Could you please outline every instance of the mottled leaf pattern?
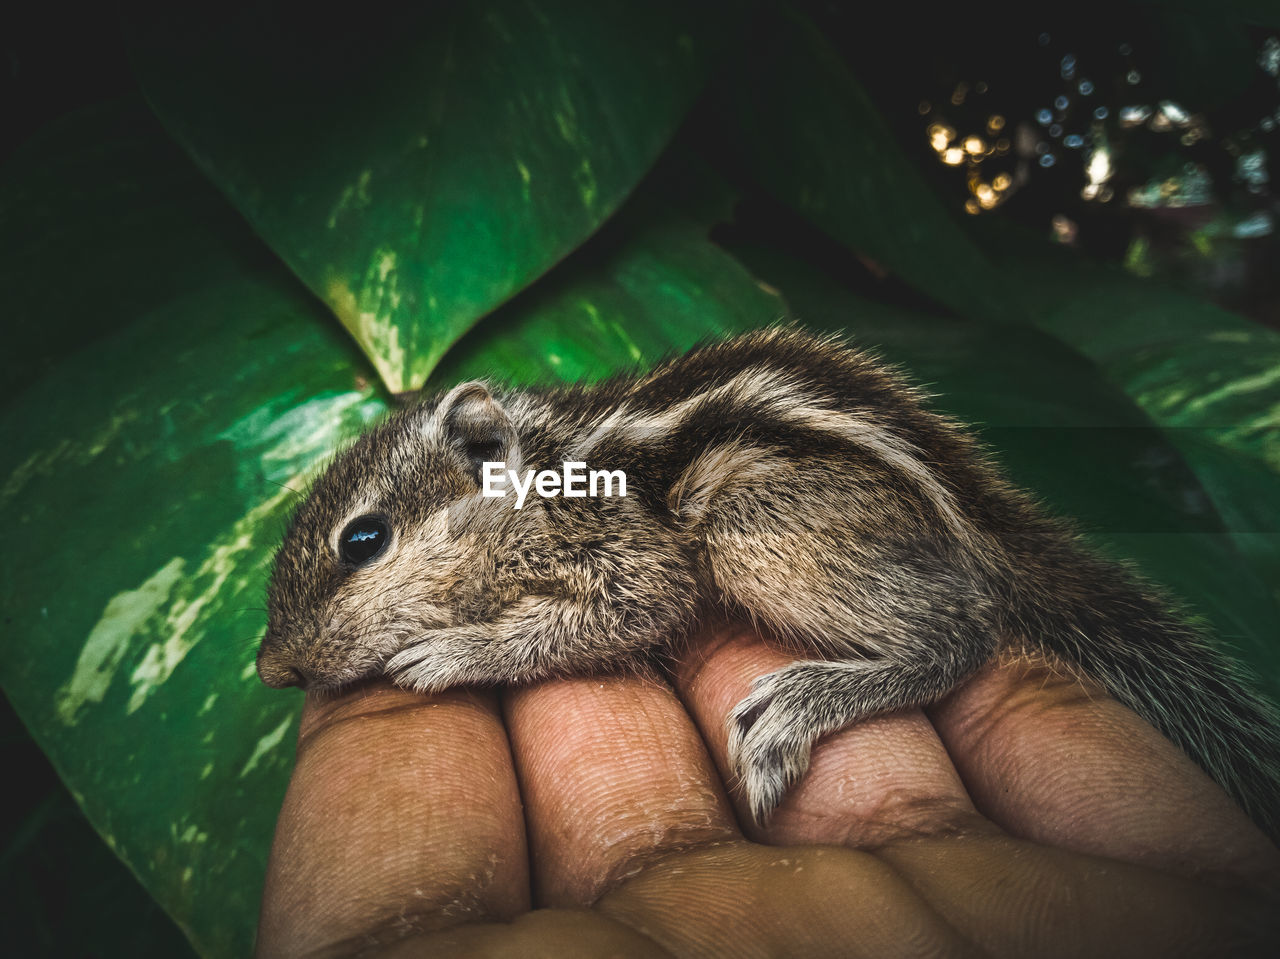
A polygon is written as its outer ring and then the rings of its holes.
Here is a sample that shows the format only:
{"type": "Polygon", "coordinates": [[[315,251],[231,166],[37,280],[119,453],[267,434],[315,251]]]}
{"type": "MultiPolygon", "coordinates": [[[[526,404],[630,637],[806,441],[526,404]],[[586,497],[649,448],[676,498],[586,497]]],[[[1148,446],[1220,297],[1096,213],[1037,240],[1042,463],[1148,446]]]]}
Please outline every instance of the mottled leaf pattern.
{"type": "Polygon", "coordinates": [[[696,97],[725,27],[710,28],[716,4],[501,0],[495,3],[392,7],[385,17],[334,32],[330,23],[308,25],[284,14],[246,13],[211,30],[204,24],[140,31],[136,57],[147,94],[168,127],[274,249],[349,329],[392,393],[418,388],[453,340],[576,247],[600,225],[648,170],[696,97]]]}

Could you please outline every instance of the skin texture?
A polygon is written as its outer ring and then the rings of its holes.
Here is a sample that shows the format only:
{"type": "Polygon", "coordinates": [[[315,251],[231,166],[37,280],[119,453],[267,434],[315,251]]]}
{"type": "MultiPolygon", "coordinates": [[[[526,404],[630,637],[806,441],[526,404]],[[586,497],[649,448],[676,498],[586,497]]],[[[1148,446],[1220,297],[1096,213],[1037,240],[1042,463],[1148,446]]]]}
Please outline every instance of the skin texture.
{"type": "Polygon", "coordinates": [[[308,695],[295,772],[279,818],[263,899],[258,956],[891,956],[1271,955],[1280,943],[1280,853],[1203,772],[1135,714],[1043,664],[1011,659],[988,666],[927,713],[912,709],[869,720],[820,741],[809,773],[764,827],[755,826],[728,778],[726,717],[754,680],[791,659],[742,628],[721,626],[701,635],[673,670],[674,686],[649,676],[575,678],[497,692],[460,688],[427,697],[379,681],[324,700],[308,695]]]}

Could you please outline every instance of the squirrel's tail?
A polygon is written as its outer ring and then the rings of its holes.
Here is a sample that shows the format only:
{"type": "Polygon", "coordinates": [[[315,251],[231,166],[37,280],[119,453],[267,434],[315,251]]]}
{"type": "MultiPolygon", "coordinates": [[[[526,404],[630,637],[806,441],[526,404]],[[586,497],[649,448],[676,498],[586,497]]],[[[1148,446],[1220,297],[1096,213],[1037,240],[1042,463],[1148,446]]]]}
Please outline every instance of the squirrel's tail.
{"type": "Polygon", "coordinates": [[[1153,724],[1226,789],[1270,838],[1280,846],[1280,716],[1242,667],[1211,645],[1204,635],[1177,615],[1159,593],[1123,566],[1093,556],[1055,522],[1045,520],[1010,537],[1014,542],[1011,620],[1001,625],[1100,681],[1115,698],[1153,724]]]}

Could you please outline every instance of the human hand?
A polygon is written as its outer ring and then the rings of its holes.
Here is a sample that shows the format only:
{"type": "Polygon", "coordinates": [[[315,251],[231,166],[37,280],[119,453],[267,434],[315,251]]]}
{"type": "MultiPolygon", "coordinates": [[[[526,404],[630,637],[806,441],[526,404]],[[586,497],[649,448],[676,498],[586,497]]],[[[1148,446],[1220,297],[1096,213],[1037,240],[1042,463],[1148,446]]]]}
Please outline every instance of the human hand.
{"type": "Polygon", "coordinates": [[[461,688],[427,698],[380,682],[322,703],[308,695],[299,736],[297,766],[277,824],[259,928],[258,955],[825,956],[997,955],[1017,956],[1270,954],[1280,940],[1280,854],[1216,785],[1156,731],[1102,693],[1022,660],[990,666],[928,712],[906,711],[869,720],[820,741],[809,773],[762,829],[750,823],[739,797],[727,790],[725,718],[756,678],[789,660],[747,631],[724,628],[695,645],[676,669],[673,686],[641,676],[561,680],[497,694],[461,688]]]}

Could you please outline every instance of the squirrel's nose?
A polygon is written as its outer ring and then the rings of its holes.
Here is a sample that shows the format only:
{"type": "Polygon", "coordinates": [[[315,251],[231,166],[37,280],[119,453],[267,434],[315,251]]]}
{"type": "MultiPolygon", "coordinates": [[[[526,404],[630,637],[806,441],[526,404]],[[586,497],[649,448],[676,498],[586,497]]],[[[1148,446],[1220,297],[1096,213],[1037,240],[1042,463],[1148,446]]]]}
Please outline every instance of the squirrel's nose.
{"type": "Polygon", "coordinates": [[[284,651],[276,647],[269,647],[265,645],[260,648],[257,658],[257,672],[263,683],[274,688],[282,688],[297,686],[305,689],[310,678],[302,668],[284,651]]]}

